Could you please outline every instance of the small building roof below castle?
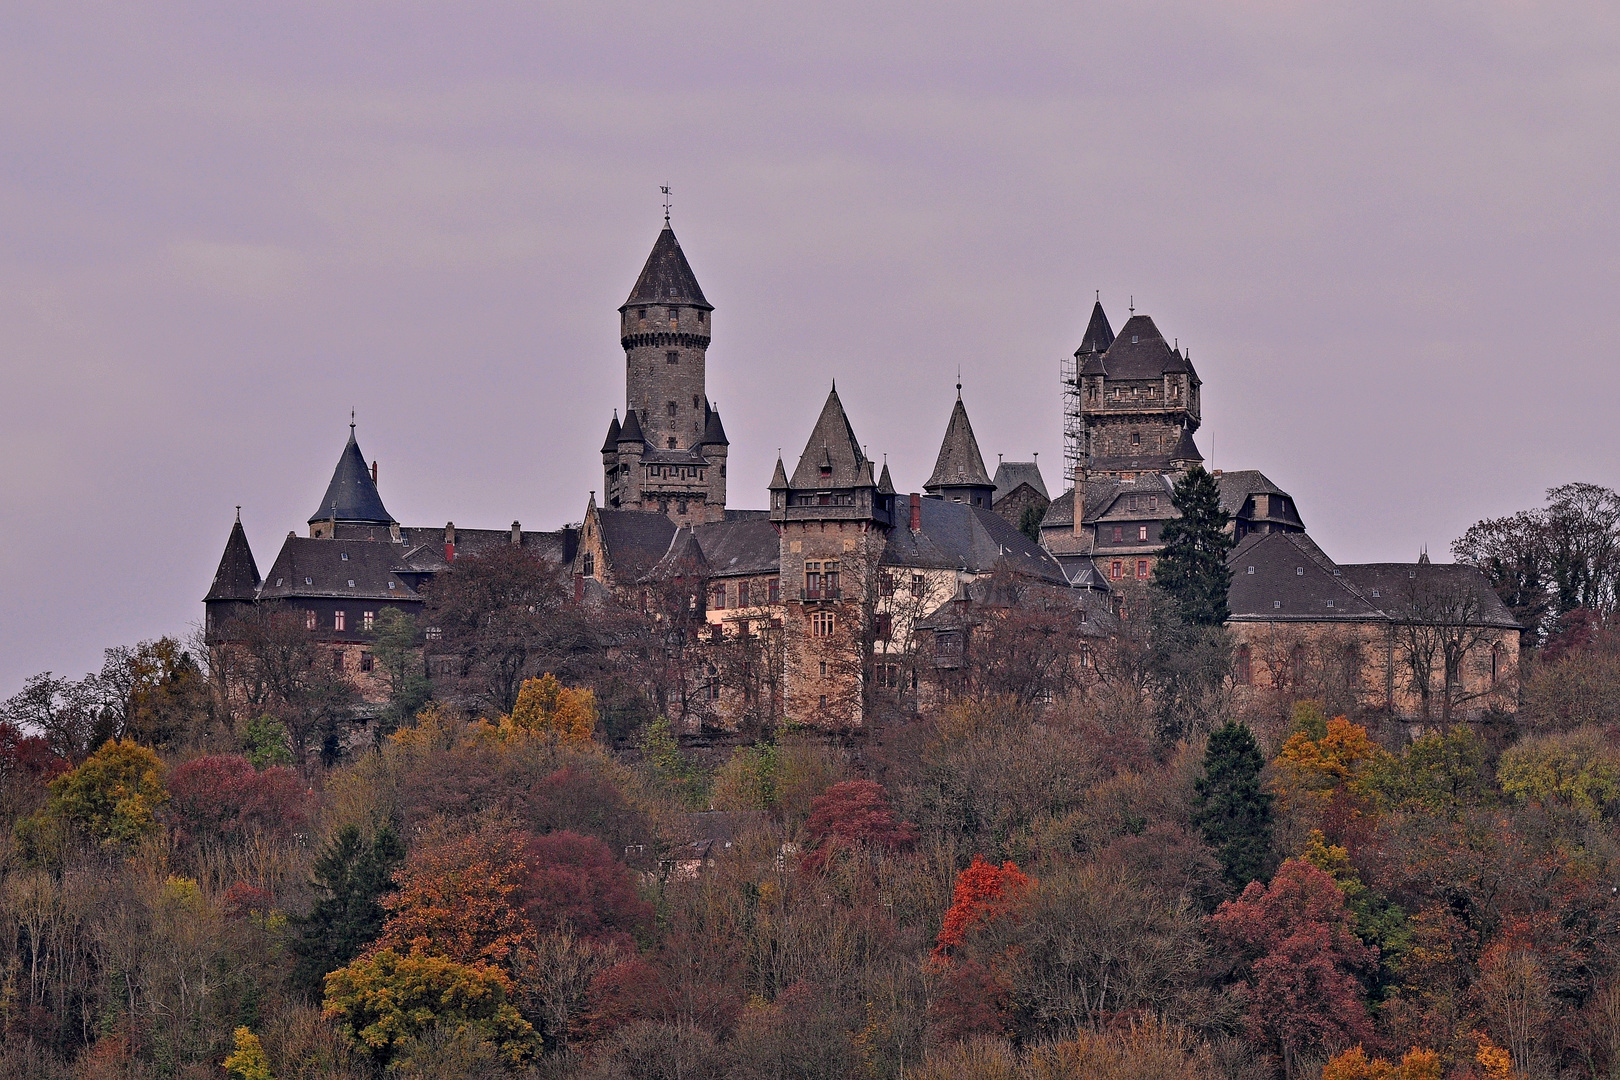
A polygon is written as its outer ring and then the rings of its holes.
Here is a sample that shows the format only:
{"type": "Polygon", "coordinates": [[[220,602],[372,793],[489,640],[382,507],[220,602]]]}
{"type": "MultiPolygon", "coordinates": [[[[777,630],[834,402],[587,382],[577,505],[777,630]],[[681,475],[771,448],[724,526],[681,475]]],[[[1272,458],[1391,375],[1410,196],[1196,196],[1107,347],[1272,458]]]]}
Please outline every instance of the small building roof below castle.
{"type": "Polygon", "coordinates": [[[1027,483],[1035,491],[1044,498],[1050,498],[1036,461],[1023,462],[1001,461],[998,465],[993,481],[995,488],[994,498],[998,500],[1011,492],[1021,484],[1027,483]]]}

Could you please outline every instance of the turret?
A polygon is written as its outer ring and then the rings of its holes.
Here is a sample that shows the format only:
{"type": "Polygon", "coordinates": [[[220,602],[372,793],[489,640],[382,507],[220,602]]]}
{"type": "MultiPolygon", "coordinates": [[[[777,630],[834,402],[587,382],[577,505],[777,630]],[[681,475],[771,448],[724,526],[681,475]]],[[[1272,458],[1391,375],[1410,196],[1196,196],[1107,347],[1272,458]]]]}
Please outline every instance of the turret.
{"type": "Polygon", "coordinates": [[[991,508],[995,486],[987,472],[973,431],[960,396],[960,384],[957,385],[958,395],[949,420],[933,473],[924,487],[925,491],[951,501],[961,502],[987,509],[991,508]]]}
{"type": "Polygon", "coordinates": [[[695,446],[702,437],[706,418],[705,365],[713,306],[708,303],[667,221],[627,301],[621,307],[621,342],[627,357],[627,408],[639,413],[647,443],[658,449],[685,449],[695,446]]]}
{"type": "Polygon", "coordinates": [[[205,610],[205,632],[212,644],[217,627],[246,612],[256,598],[261,579],[241,522],[239,507],[236,520],[232,527],[210,588],[204,598],[205,610]]]}
{"type": "Polygon", "coordinates": [[[391,526],[397,524],[381,502],[373,469],[368,467],[357,445],[355,426],[351,421],[350,435],[322,501],[308,521],[311,536],[332,538],[340,525],[377,526],[391,526]]]}

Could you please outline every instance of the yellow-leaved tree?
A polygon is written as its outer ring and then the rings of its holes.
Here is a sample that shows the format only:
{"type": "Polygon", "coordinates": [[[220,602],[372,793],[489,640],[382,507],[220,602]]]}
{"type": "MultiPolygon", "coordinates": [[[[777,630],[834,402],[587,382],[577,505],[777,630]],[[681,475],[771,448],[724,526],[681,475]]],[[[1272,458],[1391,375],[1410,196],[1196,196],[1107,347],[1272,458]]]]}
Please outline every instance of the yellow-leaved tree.
{"type": "Polygon", "coordinates": [[[242,1026],[235,1029],[234,1035],[235,1051],[221,1063],[229,1080],[275,1080],[271,1070],[269,1060],[258,1037],[248,1027],[242,1026]]]}
{"type": "Polygon", "coordinates": [[[48,805],[18,824],[17,831],[26,848],[37,848],[55,829],[65,829],[102,845],[135,844],[159,830],[156,810],[168,800],[163,763],[152,750],[131,740],[109,741],[76,768],[50,782],[48,805]]]}
{"type": "Polygon", "coordinates": [[[1376,779],[1389,765],[1393,757],[1371,740],[1366,728],[1340,716],[1327,720],[1324,733],[1314,739],[1309,731],[1297,731],[1286,740],[1275,762],[1277,792],[1284,805],[1291,808],[1326,805],[1344,793],[1371,804],[1377,797],[1376,779]]]}
{"type": "Polygon", "coordinates": [[[548,673],[538,678],[527,679],[522,683],[514,708],[508,720],[512,726],[535,733],[551,735],[567,743],[583,743],[591,741],[598,719],[598,711],[594,694],[591,690],[564,687],[554,675],[548,673]]]}

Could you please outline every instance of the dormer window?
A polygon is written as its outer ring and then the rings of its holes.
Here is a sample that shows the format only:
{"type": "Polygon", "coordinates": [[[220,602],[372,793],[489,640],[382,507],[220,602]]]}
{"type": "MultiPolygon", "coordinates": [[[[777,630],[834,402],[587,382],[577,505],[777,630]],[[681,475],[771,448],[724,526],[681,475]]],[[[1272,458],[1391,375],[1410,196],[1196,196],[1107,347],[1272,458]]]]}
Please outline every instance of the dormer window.
{"type": "Polygon", "coordinates": [[[1252,564],[1247,567],[1247,574],[1251,576],[1255,574],[1255,568],[1252,564]]]}
{"type": "Polygon", "coordinates": [[[1296,566],[1296,576],[1303,576],[1304,570],[1302,566],[1296,566]]]}
{"type": "Polygon", "coordinates": [[[307,586],[312,586],[312,578],[307,576],[304,579],[304,584],[307,586]]]}

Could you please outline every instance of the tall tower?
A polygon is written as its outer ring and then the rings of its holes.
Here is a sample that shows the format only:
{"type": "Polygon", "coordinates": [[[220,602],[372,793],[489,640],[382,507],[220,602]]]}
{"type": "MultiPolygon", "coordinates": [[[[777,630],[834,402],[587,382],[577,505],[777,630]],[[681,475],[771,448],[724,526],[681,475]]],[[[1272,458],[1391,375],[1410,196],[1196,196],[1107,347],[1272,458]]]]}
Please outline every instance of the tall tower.
{"type": "Polygon", "coordinates": [[[728,443],[720,419],[706,396],[705,367],[713,306],[708,303],[667,220],[625,304],[621,306],[621,344],[626,354],[626,412],[622,423],[615,417],[603,446],[605,503],[611,507],[664,512],[680,525],[723,519],[726,499],[726,460],[728,443]]]}

